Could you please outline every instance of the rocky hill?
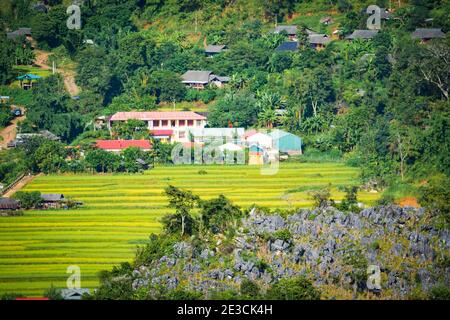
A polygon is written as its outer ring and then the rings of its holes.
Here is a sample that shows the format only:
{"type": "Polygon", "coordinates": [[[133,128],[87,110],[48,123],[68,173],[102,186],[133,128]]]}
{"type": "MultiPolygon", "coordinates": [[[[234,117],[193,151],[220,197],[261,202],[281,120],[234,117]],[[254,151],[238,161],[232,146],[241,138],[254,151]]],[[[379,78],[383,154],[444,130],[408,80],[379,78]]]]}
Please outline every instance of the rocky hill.
{"type": "Polygon", "coordinates": [[[358,213],[344,213],[333,207],[311,210],[301,210],[293,214],[266,214],[255,209],[242,221],[231,241],[225,240],[223,236],[217,235],[205,245],[186,241],[173,244],[169,253],[149,263],[137,266],[128,275],[116,277],[115,281],[126,281],[135,292],[147,292],[151,295],[154,288],[163,287],[169,290],[182,288],[202,293],[203,297],[208,298],[215,292],[238,291],[240,283],[246,278],[256,282],[263,291],[280,279],[302,275],[311,280],[315,287],[320,290],[322,298],[328,299],[353,298],[422,298],[434,287],[449,284],[450,278],[449,254],[450,232],[446,230],[440,231],[433,227],[429,216],[423,209],[405,208],[392,205],[365,209],[358,213]],[[372,264],[381,269],[381,290],[369,290],[367,286],[368,268],[372,264]]]}

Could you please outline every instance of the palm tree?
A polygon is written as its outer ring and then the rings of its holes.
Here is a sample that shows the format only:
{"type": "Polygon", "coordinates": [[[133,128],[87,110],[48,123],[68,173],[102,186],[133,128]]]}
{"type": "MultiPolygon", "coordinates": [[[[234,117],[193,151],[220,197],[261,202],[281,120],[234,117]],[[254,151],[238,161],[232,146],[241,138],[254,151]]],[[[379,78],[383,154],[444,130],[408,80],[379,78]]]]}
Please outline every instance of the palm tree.
{"type": "Polygon", "coordinates": [[[278,117],[274,109],[267,107],[265,109],[261,111],[258,115],[258,120],[261,126],[264,126],[271,129],[272,128],[273,128],[274,123],[277,122],[278,117]]]}

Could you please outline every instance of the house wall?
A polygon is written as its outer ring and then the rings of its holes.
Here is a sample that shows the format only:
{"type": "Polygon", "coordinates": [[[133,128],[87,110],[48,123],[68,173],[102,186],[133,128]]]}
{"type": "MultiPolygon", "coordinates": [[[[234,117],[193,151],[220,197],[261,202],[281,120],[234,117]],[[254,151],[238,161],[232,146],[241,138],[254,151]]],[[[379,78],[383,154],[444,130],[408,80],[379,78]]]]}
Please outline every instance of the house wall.
{"type": "Polygon", "coordinates": [[[273,144],[273,139],[269,136],[265,134],[261,133],[257,133],[247,138],[247,145],[250,145],[255,143],[265,148],[272,148],[273,144]]]}
{"type": "Polygon", "coordinates": [[[282,152],[286,152],[290,154],[301,154],[301,138],[291,134],[290,134],[283,136],[275,142],[276,147],[278,147],[279,151],[282,152]]]}

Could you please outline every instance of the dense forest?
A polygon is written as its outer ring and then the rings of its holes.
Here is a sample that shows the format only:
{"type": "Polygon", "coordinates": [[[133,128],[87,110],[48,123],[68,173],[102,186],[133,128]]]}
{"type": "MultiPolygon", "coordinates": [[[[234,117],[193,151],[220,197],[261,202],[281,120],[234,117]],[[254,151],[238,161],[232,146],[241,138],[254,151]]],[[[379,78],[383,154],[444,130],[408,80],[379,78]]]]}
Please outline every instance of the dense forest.
{"type": "MultiPolygon", "coordinates": [[[[450,216],[450,114],[449,89],[450,63],[450,2],[446,0],[372,1],[332,0],[86,0],[81,6],[81,30],[68,30],[66,8],[72,1],[44,0],[46,10],[38,10],[34,0],[0,0],[0,95],[11,95],[12,103],[27,107],[27,117],[19,126],[21,133],[48,130],[60,137],[62,142],[33,140],[20,148],[0,152],[0,182],[9,183],[22,172],[81,172],[87,170],[102,172],[124,171],[135,172],[140,169],[129,159],[145,156],[134,151],[120,156],[90,149],[89,142],[110,136],[108,130],[95,130],[93,122],[95,117],[133,110],[189,110],[195,106],[208,113],[210,127],[282,128],[302,137],[304,155],[291,161],[342,161],[361,168],[361,187],[385,192],[383,201],[388,202],[407,196],[417,197],[421,205],[437,210],[440,227],[448,228],[450,216]],[[73,68],[76,84],[81,90],[77,96],[71,96],[64,85],[63,74],[45,76],[36,88],[25,92],[13,85],[19,73],[16,66],[33,65],[36,49],[50,53],[50,60],[61,68],[73,68]],[[225,89],[209,87],[201,91],[188,88],[181,82],[181,75],[188,70],[206,70],[232,78],[225,89]],[[345,38],[356,29],[366,29],[366,7],[371,4],[390,9],[391,18],[382,20],[381,29],[372,40],[349,40],[345,38]],[[297,25],[298,51],[277,51],[277,47],[287,39],[287,33],[273,33],[275,25],[297,25]],[[440,28],[447,36],[424,43],[410,36],[418,28],[440,28]],[[308,45],[307,29],[329,35],[333,39],[322,51],[308,45]],[[67,160],[68,146],[86,147],[87,155],[83,160],[67,160]],[[9,40],[5,34],[22,27],[32,28],[32,42],[24,37],[9,40]],[[228,49],[211,58],[204,54],[205,45],[226,45],[228,49]],[[331,25],[319,22],[325,15],[333,18],[331,25]]],[[[150,157],[161,163],[170,163],[170,147],[158,143],[150,157]]],[[[12,121],[8,104],[0,103],[0,129],[12,121]]],[[[118,133],[131,137],[142,136],[134,123],[118,133]]],[[[300,280],[297,285],[306,286],[309,295],[316,296],[315,291],[300,280]]]]}
{"type": "MultiPolygon", "coordinates": [[[[314,158],[342,159],[353,165],[362,167],[362,180],[372,187],[383,189],[390,187],[393,194],[413,192],[425,180],[437,187],[447,185],[450,165],[448,128],[449,38],[433,40],[425,45],[411,38],[411,32],[418,27],[440,28],[445,32],[449,31],[448,1],[415,0],[407,2],[375,1],[379,6],[392,8],[393,18],[382,21],[382,29],[372,41],[342,39],[357,28],[365,29],[367,17],[365,9],[369,2],[335,1],[278,1],[266,0],[244,1],[85,1],[82,7],[82,30],[69,30],[66,26],[66,3],[62,1],[48,1],[48,13],[33,9],[33,1],[3,1],[0,19],[2,43],[0,54],[1,82],[7,86],[15,77],[14,65],[27,63],[18,60],[34,59],[25,39],[7,40],[4,32],[23,26],[31,27],[37,47],[52,52],[51,59],[62,65],[69,63],[76,65],[76,83],[83,89],[76,100],[71,98],[57,76],[46,78],[32,93],[6,87],[2,89],[28,108],[27,120],[20,125],[23,132],[47,129],[61,137],[65,143],[78,143],[103,136],[103,132],[91,130],[94,116],[129,110],[151,110],[173,105],[188,110],[190,102],[205,105],[210,126],[282,127],[303,137],[305,155],[314,158]],[[274,51],[287,35],[270,32],[277,23],[299,25],[299,43],[306,28],[329,34],[336,29],[341,39],[333,41],[323,50],[317,51],[306,45],[300,45],[297,52],[274,51]],[[225,91],[212,88],[201,91],[186,88],[180,81],[180,75],[189,69],[206,70],[231,77],[231,84],[225,91]],[[229,49],[210,60],[204,53],[204,44],[226,44],[229,49]],[[310,17],[312,12],[331,13],[337,21],[333,26],[323,25],[310,17]],[[276,113],[277,109],[285,109],[283,114],[276,113]],[[88,38],[94,45],[86,44],[88,38]]],[[[0,177],[11,167],[3,162],[0,177]]],[[[11,118],[2,114],[1,120],[4,126],[11,118]]]]}

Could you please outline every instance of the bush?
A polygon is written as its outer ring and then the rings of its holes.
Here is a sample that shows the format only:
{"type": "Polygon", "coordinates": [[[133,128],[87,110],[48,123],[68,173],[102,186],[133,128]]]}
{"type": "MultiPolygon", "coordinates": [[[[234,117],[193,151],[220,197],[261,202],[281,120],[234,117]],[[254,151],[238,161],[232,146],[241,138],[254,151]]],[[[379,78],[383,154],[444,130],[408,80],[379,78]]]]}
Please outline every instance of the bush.
{"type": "Polygon", "coordinates": [[[310,195],[314,202],[315,207],[320,208],[326,207],[329,203],[330,197],[331,196],[330,187],[318,190],[310,191],[307,193],[310,195]]]}
{"type": "Polygon", "coordinates": [[[287,229],[281,229],[283,230],[279,230],[274,233],[273,236],[274,239],[278,239],[282,240],[286,242],[290,242],[292,240],[292,236],[291,232],[287,229]]]}
{"type": "Polygon", "coordinates": [[[203,295],[199,292],[195,291],[191,291],[178,288],[170,291],[164,295],[164,298],[168,300],[198,300],[202,299],[203,295]]]}
{"type": "Polygon", "coordinates": [[[260,289],[258,285],[254,282],[248,279],[244,279],[241,283],[240,288],[240,294],[246,298],[257,298],[260,294],[260,289]]]}
{"type": "Polygon", "coordinates": [[[48,298],[51,300],[63,300],[63,298],[61,294],[61,290],[54,287],[53,284],[52,284],[50,288],[46,289],[44,292],[44,297],[48,298]]]}
{"type": "Polygon", "coordinates": [[[450,286],[444,284],[441,284],[437,285],[431,289],[428,296],[430,300],[450,300],[450,286]]]}
{"type": "Polygon", "coordinates": [[[282,279],[267,290],[266,298],[272,300],[320,300],[320,293],[312,284],[306,277],[300,276],[302,277],[288,278],[282,279]]]}
{"type": "Polygon", "coordinates": [[[448,187],[450,184],[450,178],[444,176],[440,176],[432,179],[425,185],[419,188],[419,200],[420,204],[426,207],[439,213],[439,217],[443,220],[442,222],[447,225],[450,224],[450,190],[448,187]]]}
{"type": "Polygon", "coordinates": [[[40,204],[42,201],[41,194],[39,191],[25,192],[23,191],[19,191],[15,193],[13,197],[20,202],[22,208],[24,209],[28,209],[37,208],[40,204]]]}

